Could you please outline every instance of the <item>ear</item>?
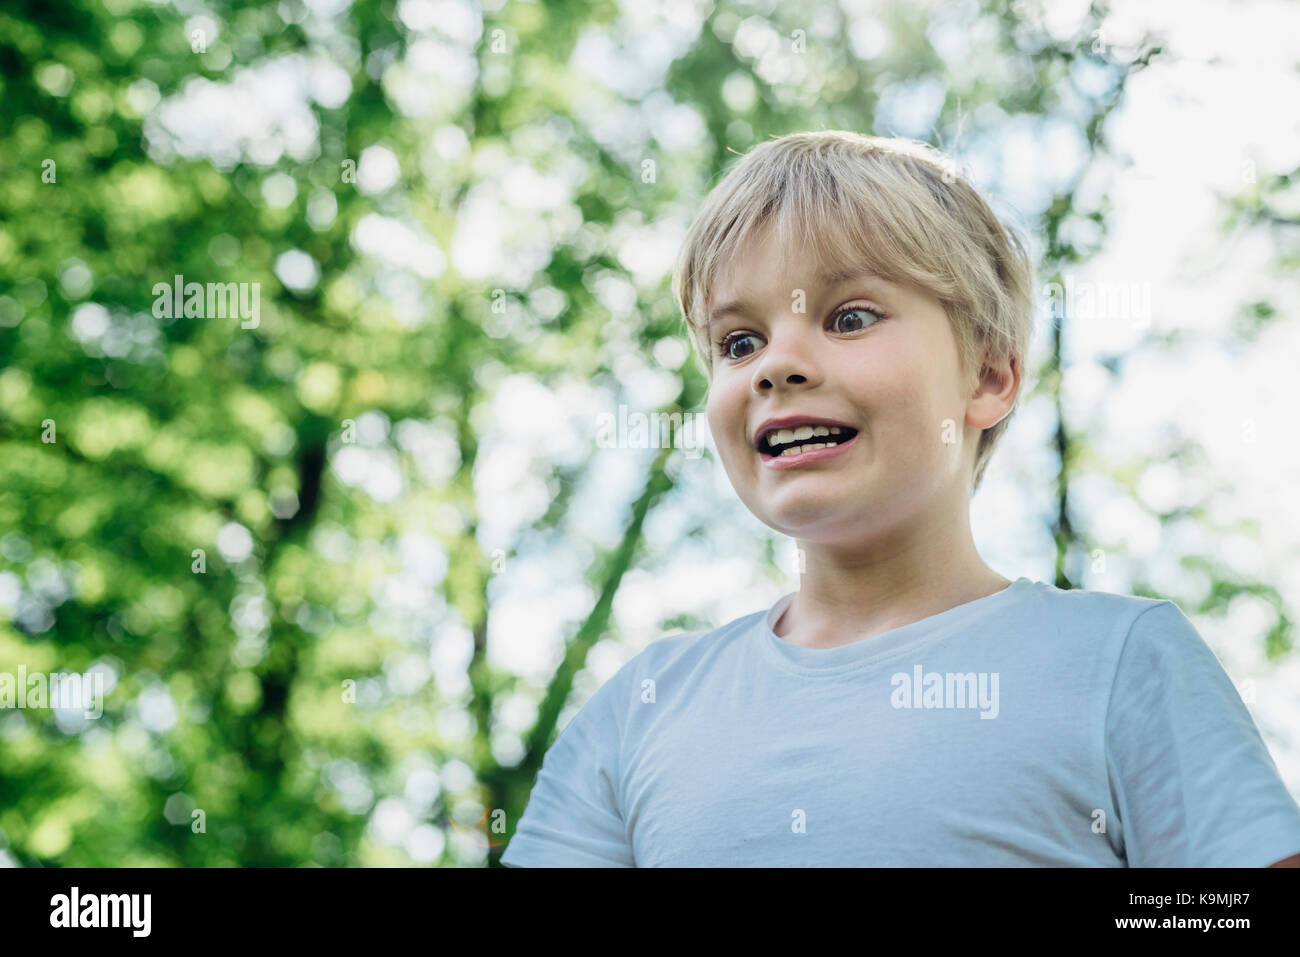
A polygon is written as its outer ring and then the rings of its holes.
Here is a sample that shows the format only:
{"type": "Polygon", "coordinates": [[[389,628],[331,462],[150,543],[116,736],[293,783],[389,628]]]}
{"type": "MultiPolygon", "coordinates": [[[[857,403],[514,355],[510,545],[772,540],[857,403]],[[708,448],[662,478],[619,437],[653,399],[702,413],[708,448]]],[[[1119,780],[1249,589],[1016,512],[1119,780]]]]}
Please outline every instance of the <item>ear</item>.
{"type": "Polygon", "coordinates": [[[1013,355],[991,362],[986,352],[982,366],[982,371],[967,404],[966,423],[982,430],[994,426],[1008,415],[1015,403],[1022,377],[1019,361],[1013,355]]]}

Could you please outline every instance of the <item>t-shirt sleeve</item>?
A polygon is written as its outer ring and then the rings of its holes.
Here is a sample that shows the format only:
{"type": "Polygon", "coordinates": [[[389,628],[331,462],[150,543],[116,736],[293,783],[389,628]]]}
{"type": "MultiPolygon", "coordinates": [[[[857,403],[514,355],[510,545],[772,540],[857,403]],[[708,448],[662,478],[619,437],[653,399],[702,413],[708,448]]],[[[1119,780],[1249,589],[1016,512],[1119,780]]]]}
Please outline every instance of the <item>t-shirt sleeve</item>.
{"type": "Polygon", "coordinates": [[[1300,807],[1288,791],[1245,704],[1218,659],[1176,604],[1165,601],[1139,614],[1128,631],[1115,674],[1105,724],[1106,756],[1114,804],[1120,817],[1125,857],[1130,867],[1264,867],[1300,851],[1300,807]]]}
{"type": "Polygon", "coordinates": [[[616,676],[599,689],[557,737],[545,755],[527,805],[501,861],[505,866],[530,867],[632,867],[636,865],[619,804],[620,731],[612,708],[616,676]]]}

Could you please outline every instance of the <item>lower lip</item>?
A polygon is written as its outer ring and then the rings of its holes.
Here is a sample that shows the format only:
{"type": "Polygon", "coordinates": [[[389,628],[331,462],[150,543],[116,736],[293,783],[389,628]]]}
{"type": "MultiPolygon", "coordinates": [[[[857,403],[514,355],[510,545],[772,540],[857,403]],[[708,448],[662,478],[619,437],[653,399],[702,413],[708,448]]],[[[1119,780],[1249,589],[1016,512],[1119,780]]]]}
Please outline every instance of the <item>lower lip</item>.
{"type": "Polygon", "coordinates": [[[792,455],[775,456],[759,454],[765,468],[775,470],[781,470],[816,463],[833,458],[843,453],[857,442],[861,435],[861,430],[849,440],[836,445],[808,452],[792,455]]]}

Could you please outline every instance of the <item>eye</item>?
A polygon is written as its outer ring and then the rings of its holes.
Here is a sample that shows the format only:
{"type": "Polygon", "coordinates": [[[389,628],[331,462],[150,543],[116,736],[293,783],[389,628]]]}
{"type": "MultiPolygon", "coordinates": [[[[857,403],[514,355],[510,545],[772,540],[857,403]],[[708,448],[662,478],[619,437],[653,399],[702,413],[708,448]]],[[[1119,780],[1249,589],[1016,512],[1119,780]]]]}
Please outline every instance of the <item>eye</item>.
{"type": "MultiPolygon", "coordinates": [[[[873,308],[860,306],[850,306],[840,309],[831,316],[832,329],[842,317],[863,314],[873,316],[875,321],[885,318],[884,314],[873,308]]],[[[871,325],[858,318],[859,326],[842,329],[839,331],[850,332],[858,331],[871,325]]]]}
{"type": "Polygon", "coordinates": [[[725,336],[718,341],[718,345],[719,351],[723,357],[731,359],[739,359],[747,357],[750,353],[745,353],[738,355],[732,352],[731,348],[733,344],[750,338],[757,338],[754,334],[742,332],[734,332],[725,336]]]}
{"type": "MultiPolygon", "coordinates": [[[[852,333],[861,331],[887,317],[884,313],[874,308],[863,305],[855,305],[842,308],[833,313],[830,320],[832,328],[844,317],[862,314],[855,321],[859,323],[856,327],[842,328],[836,331],[852,333]],[[869,323],[864,320],[863,316],[870,316],[874,319],[869,323]]],[[[753,354],[757,347],[752,345],[749,352],[733,352],[733,347],[747,339],[762,339],[758,335],[737,330],[717,340],[718,353],[725,359],[734,360],[744,359],[753,354]]]]}

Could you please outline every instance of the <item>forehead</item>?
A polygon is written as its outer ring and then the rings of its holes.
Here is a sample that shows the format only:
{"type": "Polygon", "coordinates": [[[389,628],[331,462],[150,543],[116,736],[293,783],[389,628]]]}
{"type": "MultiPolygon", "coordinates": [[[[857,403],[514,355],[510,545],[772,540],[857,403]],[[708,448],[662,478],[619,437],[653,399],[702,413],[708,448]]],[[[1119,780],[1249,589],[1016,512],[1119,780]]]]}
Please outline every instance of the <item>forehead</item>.
{"type": "Polygon", "coordinates": [[[747,237],[723,253],[705,292],[709,306],[724,299],[740,298],[744,291],[742,287],[765,281],[796,280],[796,286],[811,282],[823,285],[832,285],[860,277],[871,277],[887,283],[895,281],[895,271],[890,264],[870,250],[861,248],[833,223],[790,229],[783,240],[770,220],[755,228],[747,237]],[[755,274],[756,266],[762,268],[755,274]]]}

